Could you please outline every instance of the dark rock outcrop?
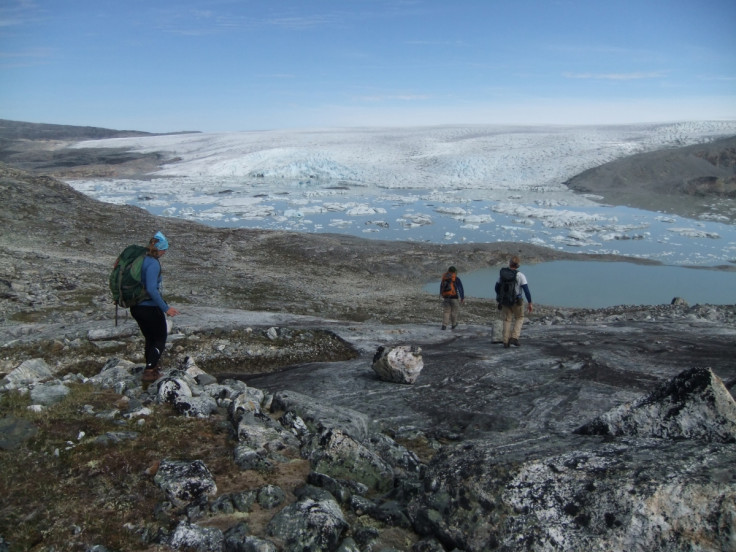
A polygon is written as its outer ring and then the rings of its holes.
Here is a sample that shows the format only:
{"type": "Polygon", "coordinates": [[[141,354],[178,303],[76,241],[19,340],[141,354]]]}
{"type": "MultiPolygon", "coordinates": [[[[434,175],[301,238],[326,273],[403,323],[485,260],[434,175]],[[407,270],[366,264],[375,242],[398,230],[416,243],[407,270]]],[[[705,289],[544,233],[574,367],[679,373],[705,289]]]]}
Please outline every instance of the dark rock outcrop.
{"type": "Polygon", "coordinates": [[[698,439],[710,442],[736,443],[736,403],[724,384],[709,368],[694,368],[679,375],[647,396],[632,403],[628,403],[608,412],[579,428],[576,432],[585,435],[603,435],[664,438],[669,439],[698,439]]]}

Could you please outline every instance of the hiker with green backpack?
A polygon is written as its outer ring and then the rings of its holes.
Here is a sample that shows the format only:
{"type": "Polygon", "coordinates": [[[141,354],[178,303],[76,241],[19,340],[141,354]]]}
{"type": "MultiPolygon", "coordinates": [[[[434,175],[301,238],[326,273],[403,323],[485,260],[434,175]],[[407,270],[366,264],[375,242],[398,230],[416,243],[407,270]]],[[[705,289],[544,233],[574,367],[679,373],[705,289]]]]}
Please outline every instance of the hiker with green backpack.
{"type": "Polygon", "coordinates": [[[131,316],[135,319],[145,340],[145,367],[142,377],[143,382],[152,382],[160,378],[160,360],[166,344],[168,330],[165,315],[174,316],[181,314],[177,309],[168,305],[161,295],[162,281],[160,259],[169,248],[169,242],[160,230],[151,238],[147,247],[135,245],[128,246],[119,256],[110,275],[110,286],[115,304],[130,309],[131,316]]]}

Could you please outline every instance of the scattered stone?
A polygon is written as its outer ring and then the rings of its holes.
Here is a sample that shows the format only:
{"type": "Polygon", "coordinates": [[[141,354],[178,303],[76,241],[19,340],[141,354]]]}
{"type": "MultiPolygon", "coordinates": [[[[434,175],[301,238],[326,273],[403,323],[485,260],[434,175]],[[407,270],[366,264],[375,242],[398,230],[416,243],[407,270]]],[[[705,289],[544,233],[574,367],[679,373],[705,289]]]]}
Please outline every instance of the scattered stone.
{"type": "Polygon", "coordinates": [[[0,417],[0,450],[12,450],[18,448],[21,444],[37,434],[38,428],[30,422],[22,418],[17,418],[12,416],[0,417]]]}
{"type": "Polygon", "coordinates": [[[67,396],[70,390],[67,386],[58,382],[49,382],[47,383],[38,385],[32,388],[30,393],[31,399],[34,404],[39,404],[44,406],[48,406],[60,402],[63,398],[67,396]]]}
{"type": "Polygon", "coordinates": [[[43,359],[31,359],[23,362],[15,369],[5,376],[1,382],[2,386],[7,389],[14,389],[24,385],[44,380],[53,376],[52,370],[43,359]]]}
{"type": "Polygon", "coordinates": [[[273,485],[266,485],[259,490],[257,494],[257,502],[263,509],[273,509],[280,505],[286,500],[286,496],[284,492],[280,487],[273,485]]]}
{"type": "Polygon", "coordinates": [[[122,338],[134,336],[138,334],[140,330],[136,324],[127,324],[125,325],[114,326],[103,328],[98,328],[90,330],[87,334],[87,339],[90,341],[118,340],[122,338]]]}

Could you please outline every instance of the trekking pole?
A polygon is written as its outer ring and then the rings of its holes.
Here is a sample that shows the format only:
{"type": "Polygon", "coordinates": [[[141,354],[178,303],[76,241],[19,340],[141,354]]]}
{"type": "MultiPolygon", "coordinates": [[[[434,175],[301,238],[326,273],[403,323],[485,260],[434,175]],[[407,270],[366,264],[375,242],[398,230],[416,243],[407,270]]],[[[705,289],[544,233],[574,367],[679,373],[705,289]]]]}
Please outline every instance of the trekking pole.
{"type": "Polygon", "coordinates": [[[116,328],[118,324],[118,305],[119,304],[115,303],[115,324],[116,328]]]}

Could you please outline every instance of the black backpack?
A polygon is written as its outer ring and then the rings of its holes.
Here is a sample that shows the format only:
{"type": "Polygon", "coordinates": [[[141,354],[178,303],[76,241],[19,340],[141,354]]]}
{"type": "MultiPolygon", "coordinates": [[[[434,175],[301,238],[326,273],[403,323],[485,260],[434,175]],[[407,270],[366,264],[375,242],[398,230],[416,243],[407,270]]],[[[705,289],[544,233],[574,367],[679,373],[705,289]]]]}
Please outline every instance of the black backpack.
{"type": "Polygon", "coordinates": [[[505,267],[500,270],[500,276],[497,288],[496,300],[500,305],[511,306],[515,304],[517,300],[516,288],[517,278],[517,271],[507,267],[505,267]]]}

